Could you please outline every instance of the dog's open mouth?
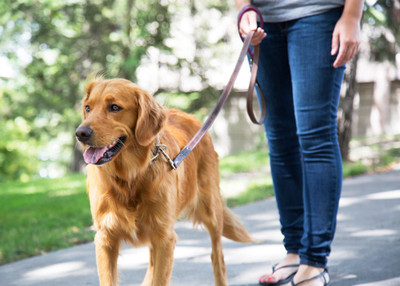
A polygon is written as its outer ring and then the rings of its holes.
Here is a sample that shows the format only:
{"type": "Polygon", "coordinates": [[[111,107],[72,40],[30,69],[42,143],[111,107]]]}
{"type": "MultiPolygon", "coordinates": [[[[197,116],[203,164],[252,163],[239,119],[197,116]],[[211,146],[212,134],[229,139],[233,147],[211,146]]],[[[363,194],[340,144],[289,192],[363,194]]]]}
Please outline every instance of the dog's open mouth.
{"type": "Polygon", "coordinates": [[[84,159],[84,160],[87,164],[91,164],[100,165],[110,161],[121,149],[123,146],[126,139],[126,137],[120,137],[113,142],[109,145],[104,147],[92,147],[92,146],[86,149],[83,155],[84,159]]]}

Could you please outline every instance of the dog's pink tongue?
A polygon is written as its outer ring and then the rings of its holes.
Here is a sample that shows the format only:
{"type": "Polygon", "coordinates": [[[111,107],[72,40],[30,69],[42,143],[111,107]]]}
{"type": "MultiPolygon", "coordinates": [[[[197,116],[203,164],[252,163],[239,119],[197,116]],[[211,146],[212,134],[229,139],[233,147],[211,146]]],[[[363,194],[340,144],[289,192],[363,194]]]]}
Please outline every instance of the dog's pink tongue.
{"type": "Polygon", "coordinates": [[[85,150],[84,155],[83,153],[84,161],[88,164],[93,164],[97,163],[107,150],[107,147],[100,148],[90,147],[89,148],[85,150]]]}

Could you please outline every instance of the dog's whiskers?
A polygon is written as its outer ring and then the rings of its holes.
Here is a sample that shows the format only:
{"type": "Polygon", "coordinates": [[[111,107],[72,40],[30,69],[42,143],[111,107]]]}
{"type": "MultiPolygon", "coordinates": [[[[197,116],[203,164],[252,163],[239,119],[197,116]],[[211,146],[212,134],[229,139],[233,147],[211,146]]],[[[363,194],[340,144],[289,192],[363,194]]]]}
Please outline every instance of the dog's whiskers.
{"type": "Polygon", "coordinates": [[[125,146],[125,142],[119,138],[118,137],[118,141],[124,148],[125,146]]]}

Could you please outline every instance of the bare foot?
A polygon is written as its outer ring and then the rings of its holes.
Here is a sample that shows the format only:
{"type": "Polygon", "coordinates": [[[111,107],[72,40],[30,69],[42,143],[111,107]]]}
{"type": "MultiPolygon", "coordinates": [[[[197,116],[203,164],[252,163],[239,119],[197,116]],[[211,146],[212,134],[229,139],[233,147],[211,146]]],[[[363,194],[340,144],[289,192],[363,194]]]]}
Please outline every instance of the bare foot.
{"type": "Polygon", "coordinates": [[[324,268],[322,268],[314,267],[306,265],[300,265],[300,266],[296,274],[293,279],[294,284],[297,285],[297,283],[302,286],[318,286],[327,285],[327,284],[330,280],[329,276],[327,272],[326,273],[324,268]],[[309,281],[303,281],[307,279],[309,281]]]}
{"type": "Polygon", "coordinates": [[[278,264],[274,267],[275,271],[273,273],[264,275],[260,277],[259,281],[262,285],[275,284],[279,281],[285,280],[286,279],[290,276],[297,271],[300,260],[299,256],[296,254],[287,254],[287,256],[278,264]],[[294,265],[289,267],[283,267],[289,265],[294,265]]]}

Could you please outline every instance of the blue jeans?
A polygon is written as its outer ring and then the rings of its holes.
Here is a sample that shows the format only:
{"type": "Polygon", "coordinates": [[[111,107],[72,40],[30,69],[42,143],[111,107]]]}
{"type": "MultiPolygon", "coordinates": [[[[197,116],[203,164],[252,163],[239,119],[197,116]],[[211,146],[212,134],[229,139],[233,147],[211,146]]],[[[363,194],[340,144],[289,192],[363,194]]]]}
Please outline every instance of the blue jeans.
{"type": "Polygon", "coordinates": [[[330,54],[333,29],[342,12],[342,7],[321,14],[283,23],[266,23],[265,28],[267,36],[260,45],[260,61],[257,79],[267,103],[267,117],[264,125],[268,139],[271,171],[284,239],[284,245],[288,253],[299,253],[302,264],[325,268],[335,231],[337,214],[342,182],[342,168],[340,151],[337,139],[337,111],[340,95],[340,89],[344,74],[345,67],[333,68],[335,57],[330,54]]]}

